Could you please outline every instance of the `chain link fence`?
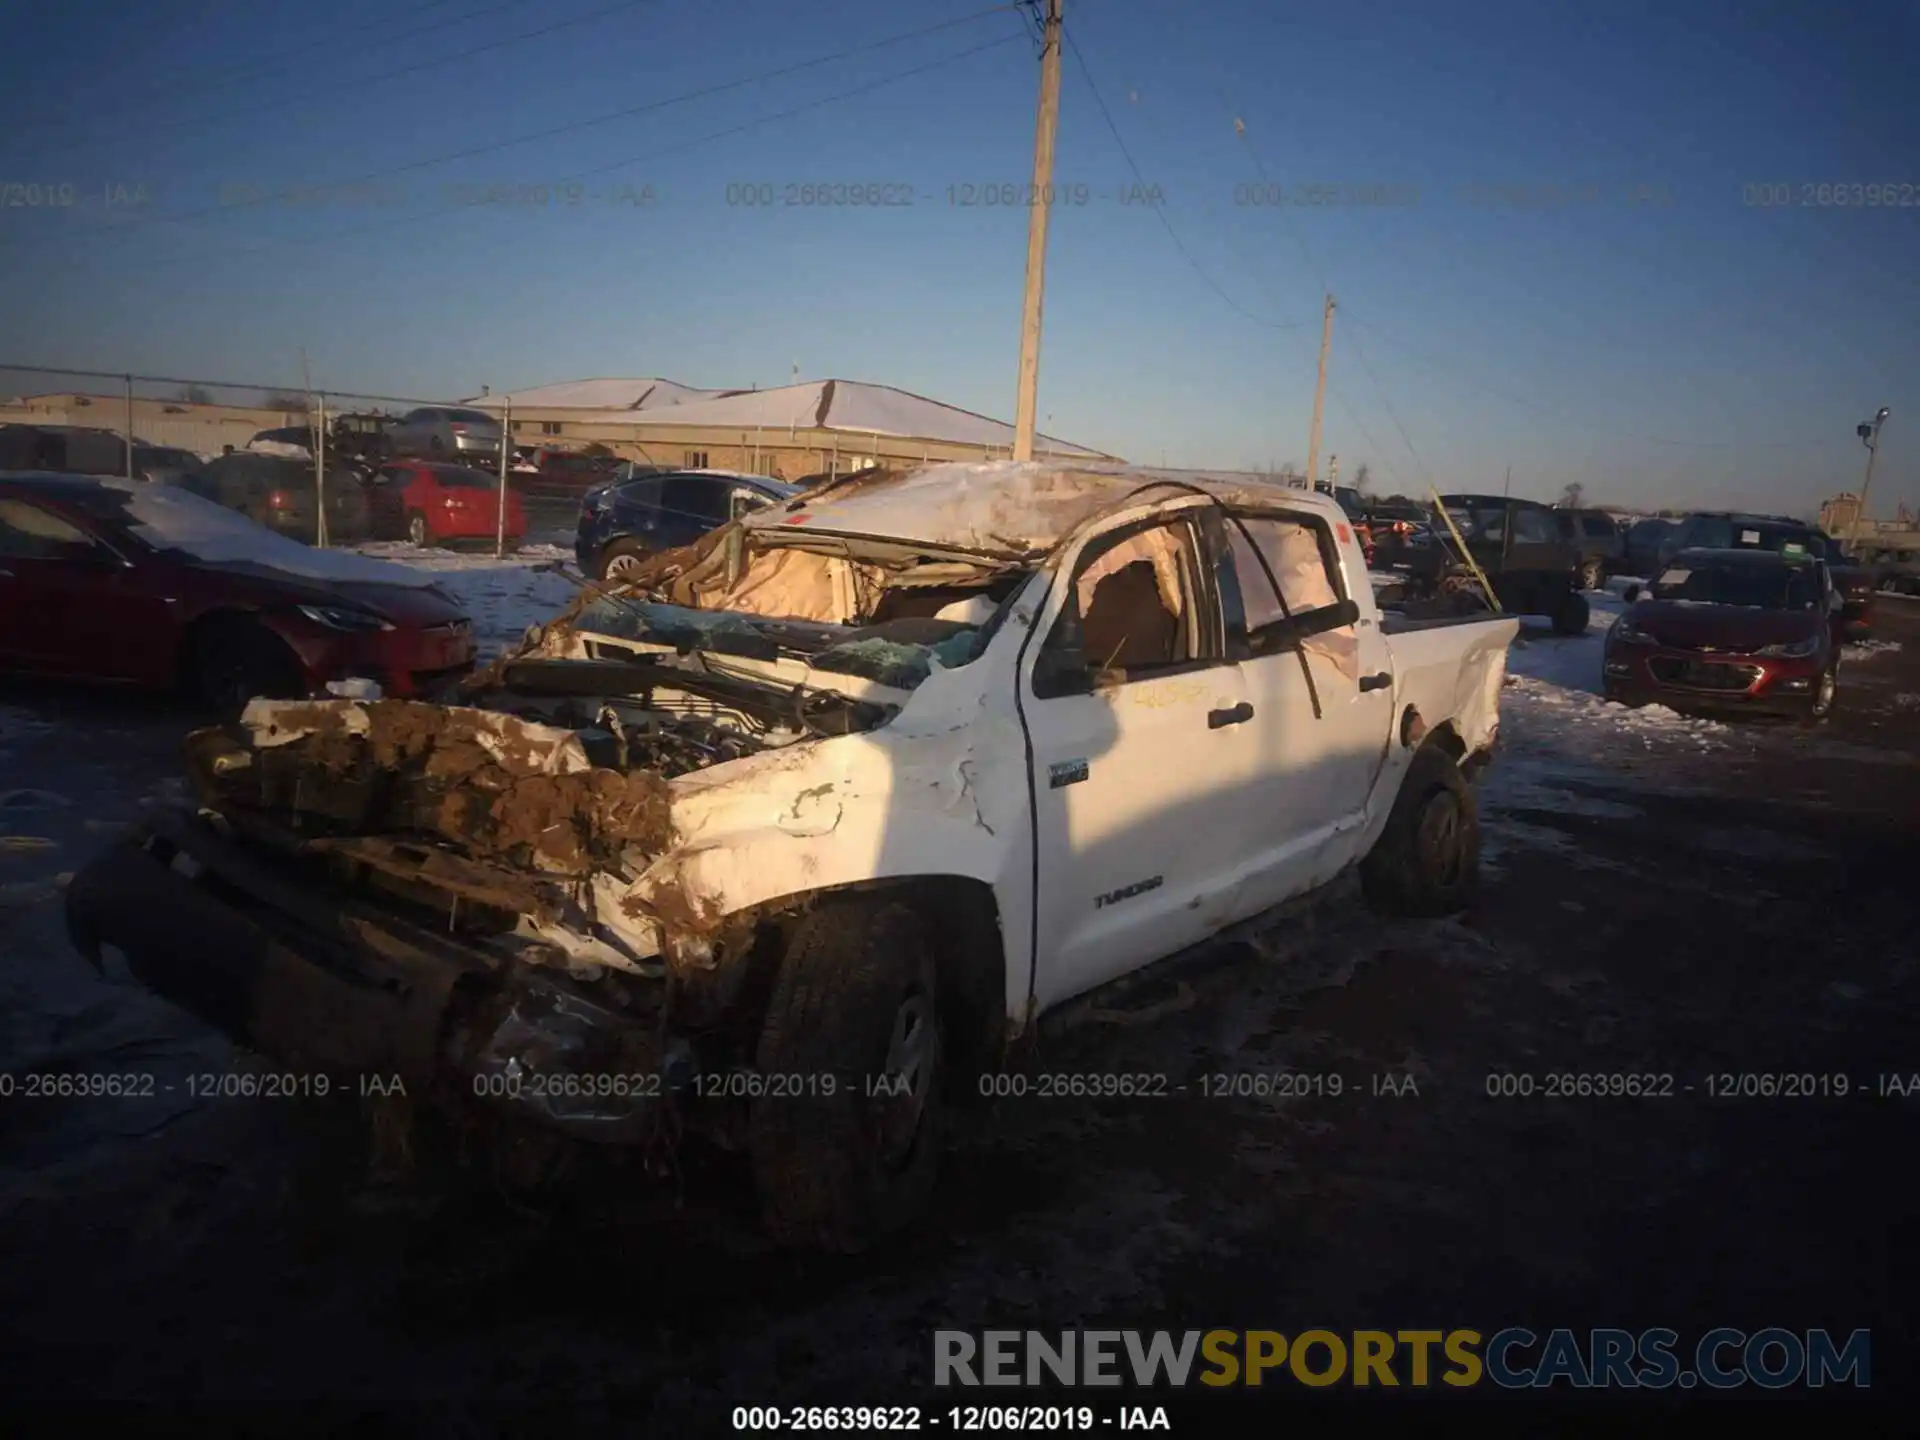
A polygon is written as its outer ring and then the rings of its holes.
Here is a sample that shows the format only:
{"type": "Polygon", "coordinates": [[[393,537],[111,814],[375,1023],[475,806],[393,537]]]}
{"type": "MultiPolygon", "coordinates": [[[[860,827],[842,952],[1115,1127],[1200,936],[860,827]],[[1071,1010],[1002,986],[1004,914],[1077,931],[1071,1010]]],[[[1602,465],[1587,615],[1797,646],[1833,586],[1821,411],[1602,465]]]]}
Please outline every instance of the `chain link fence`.
{"type": "MultiPolygon", "coordinates": [[[[394,455],[398,422],[417,411],[459,409],[460,400],[322,390],[296,386],[0,364],[0,468],[36,468],[178,483],[197,475],[194,486],[286,534],[322,546],[372,538],[374,509],[366,492],[381,463],[394,455]],[[296,493],[269,485],[253,497],[244,483],[228,487],[229,473],[241,467],[215,465],[222,457],[244,451],[298,462],[306,467],[296,493]]],[[[511,443],[501,446],[496,429],[491,443],[468,448],[466,437],[456,441],[449,455],[510,483],[511,443]]],[[[505,504],[501,504],[496,550],[504,548],[505,504]]]]}

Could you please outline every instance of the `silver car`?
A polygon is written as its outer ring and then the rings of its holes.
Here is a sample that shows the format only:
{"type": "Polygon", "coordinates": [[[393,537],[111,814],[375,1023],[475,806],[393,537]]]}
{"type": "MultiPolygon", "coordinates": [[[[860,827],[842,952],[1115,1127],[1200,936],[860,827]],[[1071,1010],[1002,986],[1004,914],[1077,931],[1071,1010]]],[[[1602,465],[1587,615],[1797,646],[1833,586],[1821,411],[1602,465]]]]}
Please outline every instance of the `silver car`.
{"type": "Polygon", "coordinates": [[[399,455],[460,456],[498,456],[502,438],[499,420],[481,410],[448,407],[423,407],[411,411],[401,418],[389,434],[394,453],[399,455]]]}

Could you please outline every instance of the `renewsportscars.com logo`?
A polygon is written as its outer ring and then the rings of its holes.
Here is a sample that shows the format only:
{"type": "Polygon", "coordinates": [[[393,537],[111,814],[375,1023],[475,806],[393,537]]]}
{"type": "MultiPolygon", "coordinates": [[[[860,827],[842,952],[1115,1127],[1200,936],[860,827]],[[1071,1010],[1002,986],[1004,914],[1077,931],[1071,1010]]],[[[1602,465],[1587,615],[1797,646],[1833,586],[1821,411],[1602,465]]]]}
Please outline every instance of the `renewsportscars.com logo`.
{"type": "Polygon", "coordinates": [[[1692,1388],[1870,1386],[1870,1332],[1860,1328],[1838,1340],[1825,1329],[1710,1329],[1688,1347],[1674,1330],[1554,1329],[1543,1334],[1512,1326],[1487,1335],[1475,1330],[1239,1331],[935,1331],[934,1382],[937,1387],[1260,1386],[1268,1382],[1309,1386],[1501,1388],[1692,1388]]]}

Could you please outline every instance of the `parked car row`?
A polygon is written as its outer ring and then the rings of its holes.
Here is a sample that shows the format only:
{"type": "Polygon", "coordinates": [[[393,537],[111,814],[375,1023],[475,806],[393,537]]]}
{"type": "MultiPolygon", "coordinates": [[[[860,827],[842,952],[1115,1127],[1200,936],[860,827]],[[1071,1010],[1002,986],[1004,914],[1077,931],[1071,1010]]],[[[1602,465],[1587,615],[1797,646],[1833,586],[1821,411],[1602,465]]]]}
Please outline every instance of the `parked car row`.
{"type": "MultiPolygon", "coordinates": [[[[467,541],[493,541],[500,530],[499,479],[486,471],[445,462],[398,460],[367,474],[346,466],[328,466],[324,491],[328,541],[340,545],[370,540],[406,540],[422,546],[467,541]]],[[[195,494],[233,510],[288,538],[310,542],[316,539],[321,490],[314,462],[249,451],[223,455],[180,483],[195,494]]],[[[519,494],[508,492],[504,538],[515,545],[525,539],[528,518],[519,494]]]]}

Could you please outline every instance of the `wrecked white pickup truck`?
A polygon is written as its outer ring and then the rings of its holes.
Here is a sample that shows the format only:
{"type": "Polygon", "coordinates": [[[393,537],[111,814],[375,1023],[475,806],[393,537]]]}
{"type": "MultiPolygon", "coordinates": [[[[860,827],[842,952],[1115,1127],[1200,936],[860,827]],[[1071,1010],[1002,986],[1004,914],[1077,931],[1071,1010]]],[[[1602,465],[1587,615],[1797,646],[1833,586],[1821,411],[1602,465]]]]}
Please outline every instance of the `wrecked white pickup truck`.
{"type": "Polygon", "coordinates": [[[158,821],[86,868],[69,886],[69,930],[85,955],[118,946],[138,979],[281,1063],[398,1075],[461,1112],[530,1119],[583,1139],[646,1144],[694,1125],[749,1152],[769,1228],[790,1241],[853,1249],[911,1219],[932,1182],[941,1106],[976,1096],[1041,1014],[1359,867],[1366,895],[1398,912],[1443,913],[1463,905],[1476,876],[1478,831],[1469,780],[1493,751],[1511,618],[1420,621],[1380,613],[1347,518],[1329,497],[1125,467],[1067,469],[1007,462],[855,477],[739,520],[538,629],[447,706],[395,700],[253,701],[239,726],[196,732],[186,747],[199,807],[158,821]]]}

